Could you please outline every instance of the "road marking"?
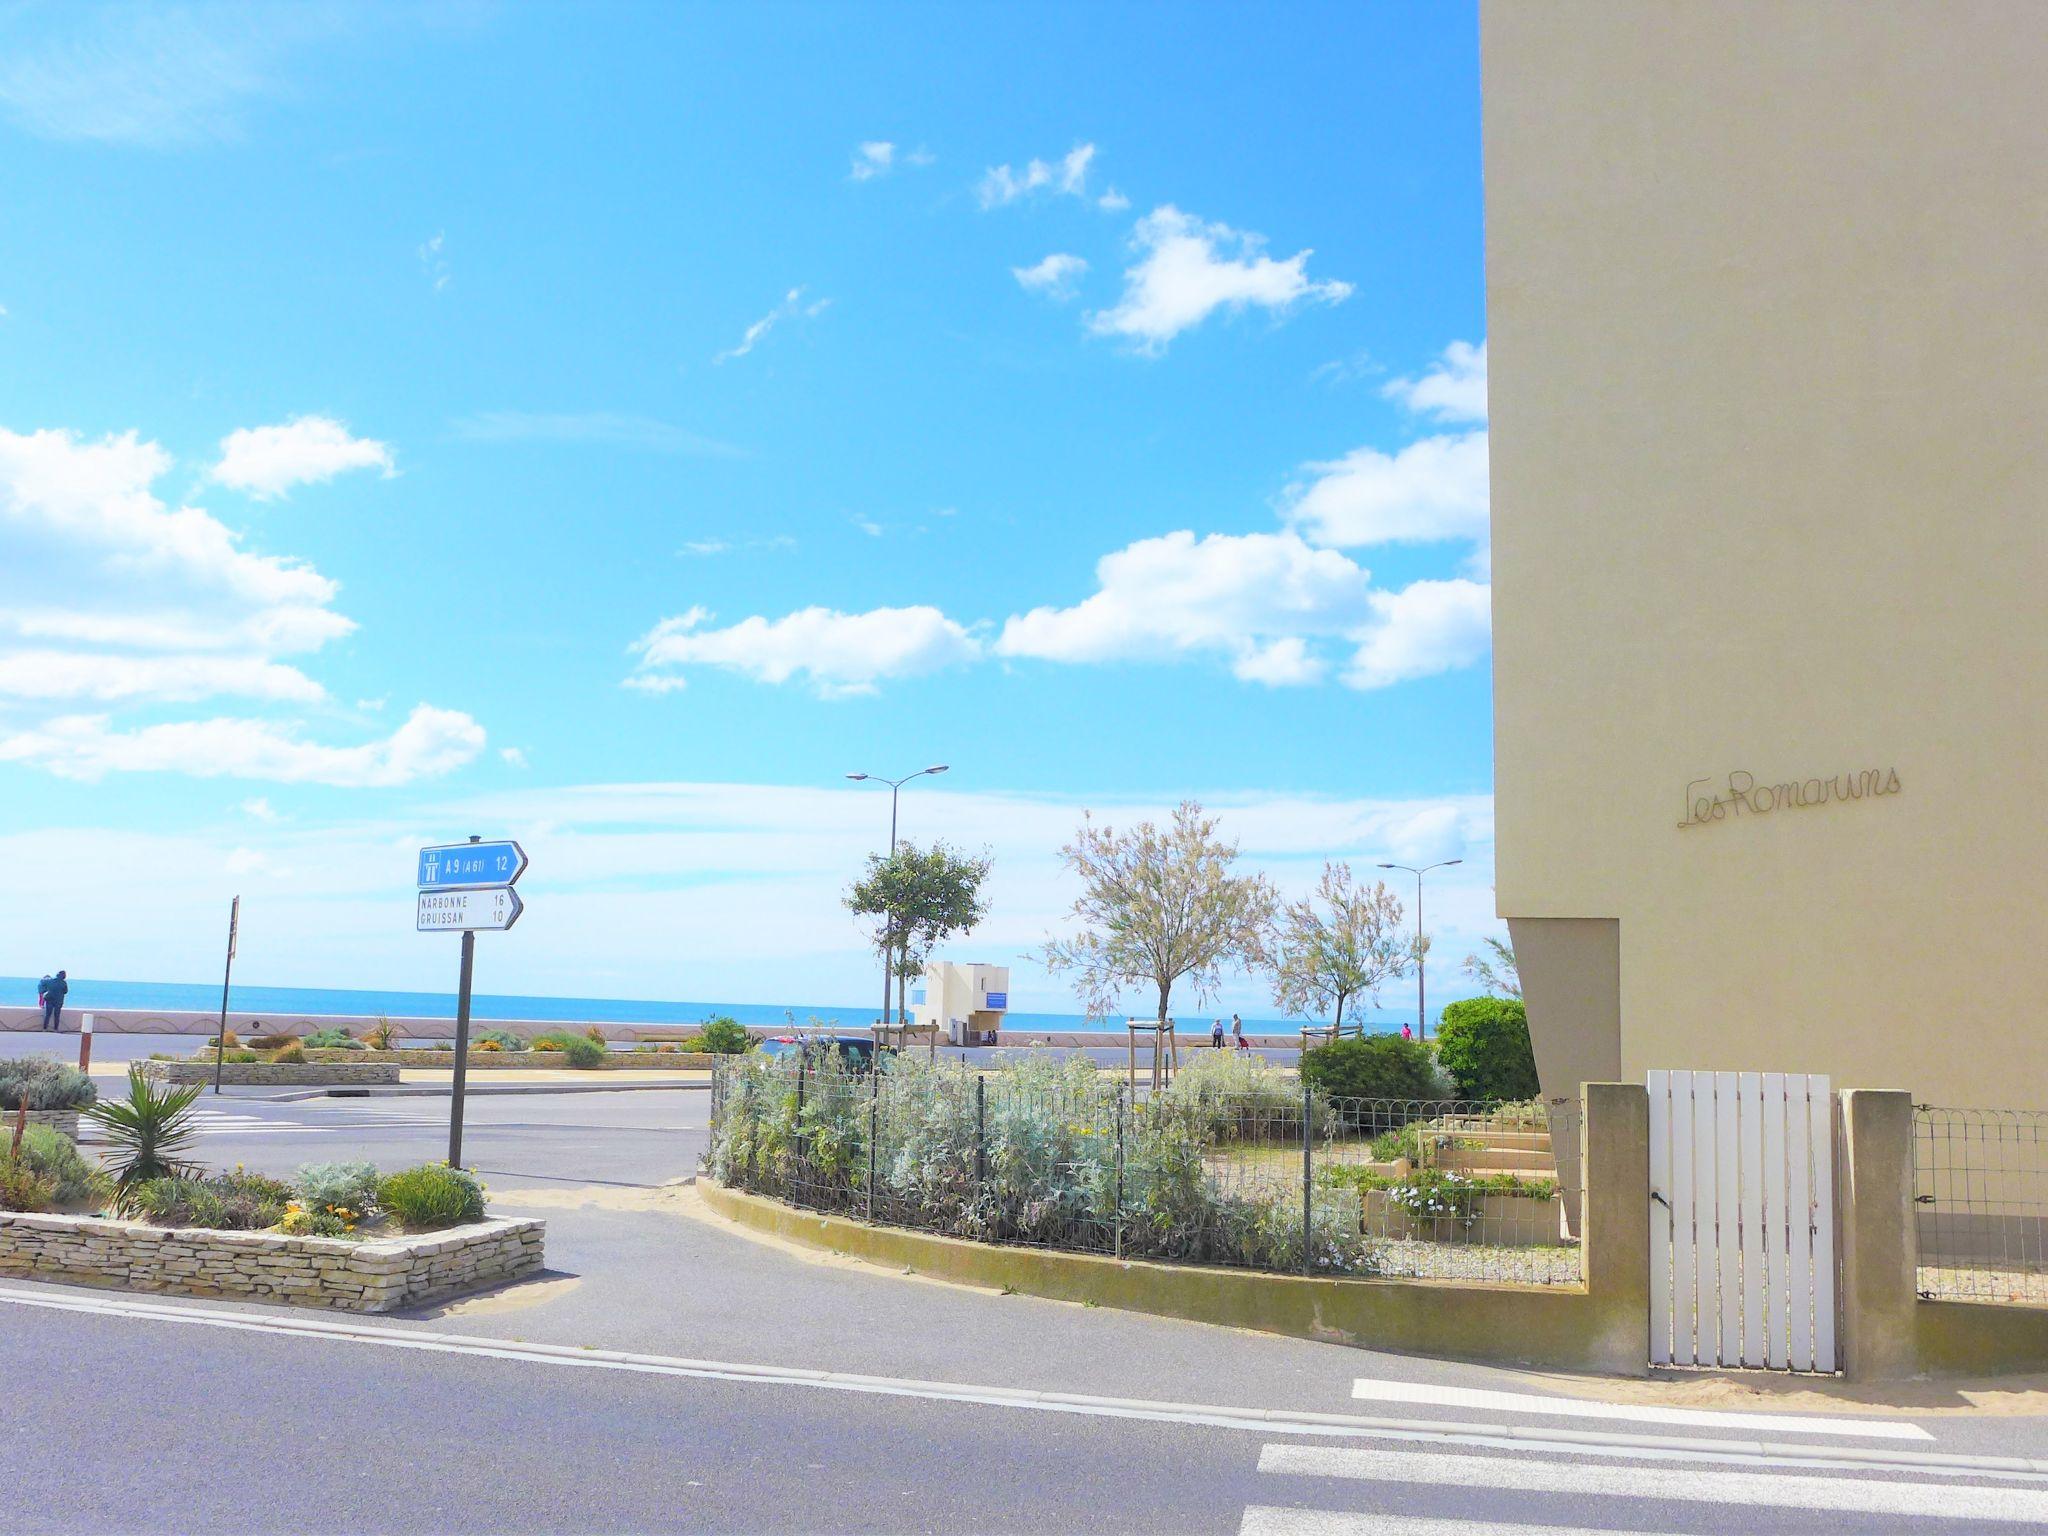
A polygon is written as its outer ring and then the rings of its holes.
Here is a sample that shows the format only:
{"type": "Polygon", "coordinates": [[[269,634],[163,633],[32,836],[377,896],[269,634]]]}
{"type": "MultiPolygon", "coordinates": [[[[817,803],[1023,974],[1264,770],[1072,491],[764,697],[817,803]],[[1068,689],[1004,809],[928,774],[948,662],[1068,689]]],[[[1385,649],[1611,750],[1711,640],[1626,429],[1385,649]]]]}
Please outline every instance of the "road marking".
{"type": "Polygon", "coordinates": [[[1764,1442],[1596,1433],[1549,1427],[1462,1424],[1184,1402],[1140,1400],[578,1348],[445,1333],[352,1321],[88,1295],[62,1290],[0,1288],[3,1305],[545,1364],[816,1389],[1081,1415],[1308,1436],[1418,1442],[1438,1446],[1758,1466],[2004,1478],[2048,1485],[2048,1461],[1844,1447],[1770,1446],[1764,1442]]]}
{"type": "Polygon", "coordinates": [[[1619,1467],[1595,1464],[1272,1443],[1261,1449],[1259,1472],[1497,1490],[1636,1498],[2022,1524],[2048,1521],[2048,1491],[1938,1483],[1884,1482],[1868,1477],[1817,1477],[1775,1472],[1730,1472],[1666,1466],[1619,1467]]]}
{"type": "Polygon", "coordinates": [[[1239,1536],[1646,1536],[1642,1533],[1575,1527],[1535,1526],[1342,1511],[1307,1510],[1272,1506],[1248,1506],[1240,1525],[1239,1536]]]}
{"type": "Polygon", "coordinates": [[[1755,1413],[1620,1403],[1386,1380],[1359,1379],[1354,1382],[1354,1399],[1406,1403],[1511,1413],[1619,1420],[1735,1430],[1779,1431],[1784,1433],[1927,1441],[1935,1437],[1919,1425],[1894,1421],[1755,1413]]]}

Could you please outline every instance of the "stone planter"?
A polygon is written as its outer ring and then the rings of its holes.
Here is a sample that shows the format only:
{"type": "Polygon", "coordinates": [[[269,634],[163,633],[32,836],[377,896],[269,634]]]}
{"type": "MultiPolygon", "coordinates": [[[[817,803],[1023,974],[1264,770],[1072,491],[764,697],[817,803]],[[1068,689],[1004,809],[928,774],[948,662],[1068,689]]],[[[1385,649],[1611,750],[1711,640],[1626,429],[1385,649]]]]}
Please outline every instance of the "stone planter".
{"type": "MultiPolygon", "coordinates": [[[[400,1070],[396,1064],[308,1062],[304,1064],[264,1063],[222,1063],[220,1080],[224,1085],[301,1086],[307,1087],[394,1084],[400,1082],[400,1070]]],[[[210,1084],[214,1079],[214,1064],[209,1058],[180,1061],[150,1061],[142,1064],[143,1074],[154,1082],[174,1084],[210,1084]]]]}
{"type": "MultiPolygon", "coordinates": [[[[27,1124],[31,1126],[47,1126],[57,1130],[74,1141],[78,1139],[81,1113],[75,1109],[51,1110],[31,1110],[27,1113],[27,1124]]],[[[0,1109],[0,1139],[11,1138],[18,1111],[0,1109]]]]}
{"type": "MultiPolygon", "coordinates": [[[[454,1064],[454,1051],[417,1048],[384,1051],[317,1048],[307,1050],[308,1062],[335,1063],[389,1063],[409,1067],[451,1068],[454,1064]]],[[[720,1058],[710,1053],[663,1053],[639,1051],[612,1053],[600,1067],[581,1070],[709,1070],[720,1058]]],[[[559,1052],[495,1052],[478,1050],[473,1045],[466,1061],[469,1071],[574,1070],[559,1052]]]]}
{"type": "Polygon", "coordinates": [[[165,1228],[95,1216],[0,1213],[0,1276],[209,1297],[227,1297],[376,1314],[421,1305],[498,1284],[538,1271],[544,1263],[544,1220],[494,1219],[445,1230],[356,1241],[288,1236],[278,1233],[165,1228]]]}

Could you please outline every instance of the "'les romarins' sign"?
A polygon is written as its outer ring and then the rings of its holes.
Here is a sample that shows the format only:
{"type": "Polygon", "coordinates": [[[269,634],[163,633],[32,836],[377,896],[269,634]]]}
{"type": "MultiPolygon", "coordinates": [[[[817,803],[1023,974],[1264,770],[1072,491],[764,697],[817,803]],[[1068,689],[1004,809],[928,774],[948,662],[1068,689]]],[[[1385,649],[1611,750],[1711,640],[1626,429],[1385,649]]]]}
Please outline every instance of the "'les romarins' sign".
{"type": "Polygon", "coordinates": [[[1711,778],[1694,779],[1685,787],[1685,817],[1676,825],[1680,828],[1794,808],[1803,808],[1897,793],[1902,788],[1896,768],[1864,770],[1822,778],[1761,784],[1748,771],[1730,771],[1723,791],[1700,794],[1701,787],[1714,784],[1711,778]]]}

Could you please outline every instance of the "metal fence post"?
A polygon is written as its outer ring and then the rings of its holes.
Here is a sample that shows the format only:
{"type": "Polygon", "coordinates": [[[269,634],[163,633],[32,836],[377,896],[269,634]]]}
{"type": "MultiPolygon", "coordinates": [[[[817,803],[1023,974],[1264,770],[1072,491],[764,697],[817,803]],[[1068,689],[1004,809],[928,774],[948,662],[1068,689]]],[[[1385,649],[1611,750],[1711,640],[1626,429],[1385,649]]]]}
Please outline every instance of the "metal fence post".
{"type": "Polygon", "coordinates": [[[976,1074],[976,1132],[975,1165],[976,1192],[978,1198],[986,1198],[987,1161],[986,1150],[985,1076],[976,1074]]]}
{"type": "Polygon", "coordinates": [[[1303,1250],[1301,1263],[1303,1274],[1309,1274],[1312,1269],[1313,1228],[1312,1223],[1312,1156],[1311,1087],[1304,1081],[1302,1089],[1302,1234],[1303,1250]]]}
{"type": "Polygon", "coordinates": [[[881,1076],[878,1062],[872,1076],[868,1134],[868,1165],[866,1195],[866,1218],[871,1224],[874,1219],[874,1191],[877,1167],[877,1149],[878,1107],[881,1076]]]}
{"type": "Polygon", "coordinates": [[[1125,1131],[1125,1088],[1119,1085],[1115,1108],[1115,1169],[1113,1254],[1119,1261],[1123,1255],[1124,1219],[1125,1131]]]}

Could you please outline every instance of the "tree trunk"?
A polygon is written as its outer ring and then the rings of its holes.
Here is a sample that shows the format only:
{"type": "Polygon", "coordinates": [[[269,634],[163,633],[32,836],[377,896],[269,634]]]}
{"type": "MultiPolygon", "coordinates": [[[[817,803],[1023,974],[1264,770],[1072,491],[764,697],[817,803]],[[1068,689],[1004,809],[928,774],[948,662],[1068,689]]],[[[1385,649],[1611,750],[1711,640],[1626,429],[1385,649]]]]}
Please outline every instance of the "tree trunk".
{"type": "Polygon", "coordinates": [[[1339,992],[1337,998],[1333,1035],[1333,1040],[1341,1030],[1343,1019],[1344,1006],[1346,999],[1345,994],[1339,992]]]}
{"type": "Polygon", "coordinates": [[[1158,1005],[1157,1022],[1163,1027],[1168,1017],[1171,981],[1161,981],[1158,986],[1158,1005]]]}

